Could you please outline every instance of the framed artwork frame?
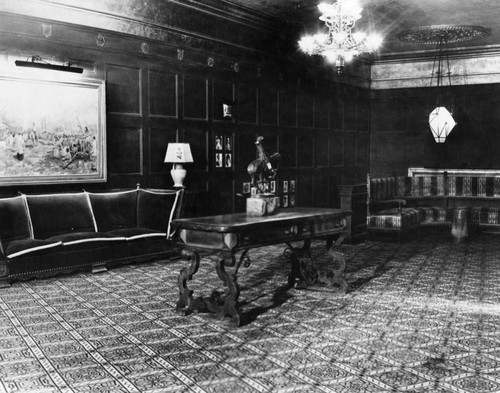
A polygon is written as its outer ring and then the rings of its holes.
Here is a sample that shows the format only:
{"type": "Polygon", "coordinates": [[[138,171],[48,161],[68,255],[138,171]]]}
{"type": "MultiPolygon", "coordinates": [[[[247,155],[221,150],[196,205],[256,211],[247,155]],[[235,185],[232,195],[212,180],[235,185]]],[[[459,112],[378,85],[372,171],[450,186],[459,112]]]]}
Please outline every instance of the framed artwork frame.
{"type": "Polygon", "coordinates": [[[106,127],[105,82],[100,80],[59,81],[55,80],[5,76],[0,76],[0,153],[0,182],[1,186],[43,184],[105,182],[107,178],[106,163],[106,127]]]}

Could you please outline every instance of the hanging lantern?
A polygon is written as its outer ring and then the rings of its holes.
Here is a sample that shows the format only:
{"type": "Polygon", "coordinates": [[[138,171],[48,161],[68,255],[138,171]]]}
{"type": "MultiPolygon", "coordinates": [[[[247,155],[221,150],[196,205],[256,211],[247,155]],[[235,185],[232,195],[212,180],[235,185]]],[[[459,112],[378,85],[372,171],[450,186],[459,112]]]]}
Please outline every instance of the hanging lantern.
{"type": "Polygon", "coordinates": [[[432,111],[429,116],[429,125],[436,143],[444,143],[446,139],[456,124],[455,120],[453,119],[452,115],[445,107],[439,106],[432,111]]]}
{"type": "MultiPolygon", "coordinates": [[[[457,123],[453,118],[452,114],[444,107],[442,103],[441,91],[444,86],[443,82],[443,78],[447,77],[450,88],[452,84],[451,80],[450,61],[446,47],[450,44],[455,44],[478,39],[485,37],[491,34],[491,30],[480,26],[460,25],[434,25],[432,26],[424,26],[411,29],[399,33],[398,37],[400,41],[418,44],[429,44],[436,45],[436,54],[433,64],[430,87],[432,86],[433,80],[436,79],[437,94],[436,106],[429,116],[429,125],[436,143],[444,143],[447,137],[457,123]]],[[[452,96],[448,105],[454,105],[452,96]]]]}

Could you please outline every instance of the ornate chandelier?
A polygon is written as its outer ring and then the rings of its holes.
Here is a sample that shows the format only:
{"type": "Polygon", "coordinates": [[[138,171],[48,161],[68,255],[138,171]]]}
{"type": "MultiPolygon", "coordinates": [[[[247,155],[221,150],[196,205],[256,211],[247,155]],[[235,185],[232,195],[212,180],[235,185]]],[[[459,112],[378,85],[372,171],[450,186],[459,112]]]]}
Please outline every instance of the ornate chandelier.
{"type": "Polygon", "coordinates": [[[443,87],[443,78],[446,74],[449,84],[451,88],[451,76],[448,52],[444,53],[448,44],[462,43],[468,41],[479,39],[487,36],[491,33],[489,29],[480,26],[460,25],[434,25],[432,26],[424,26],[404,31],[398,35],[399,40],[403,42],[408,42],[416,44],[431,44],[436,45],[436,56],[434,60],[431,78],[431,88],[434,77],[436,77],[437,97],[435,109],[432,110],[429,116],[429,126],[436,143],[444,143],[446,139],[457,123],[453,118],[453,114],[443,105],[441,95],[441,87],[443,87]],[[447,71],[445,72],[443,64],[443,55],[446,59],[447,71]]]}
{"type": "Polygon", "coordinates": [[[321,15],[319,19],[325,23],[328,29],[328,33],[320,33],[313,35],[303,36],[298,43],[301,50],[310,55],[323,55],[330,63],[335,63],[336,69],[338,74],[342,73],[344,62],[352,61],[353,57],[365,52],[372,52],[380,46],[382,39],[379,35],[368,35],[362,32],[352,32],[356,22],[361,18],[362,9],[355,0],[339,0],[334,4],[322,3],[318,5],[321,15]]]}

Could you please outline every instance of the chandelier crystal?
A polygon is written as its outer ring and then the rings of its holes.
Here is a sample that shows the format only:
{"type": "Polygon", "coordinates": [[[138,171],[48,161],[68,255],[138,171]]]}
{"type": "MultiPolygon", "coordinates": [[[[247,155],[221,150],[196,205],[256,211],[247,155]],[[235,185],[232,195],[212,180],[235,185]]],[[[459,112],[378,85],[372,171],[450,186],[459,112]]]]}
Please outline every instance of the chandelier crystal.
{"type": "Polygon", "coordinates": [[[361,15],[362,9],[355,0],[339,0],[334,4],[322,3],[318,5],[321,15],[319,19],[324,22],[328,29],[328,33],[318,33],[314,35],[307,35],[302,37],[298,43],[301,50],[310,55],[320,55],[325,57],[330,63],[335,63],[338,74],[341,74],[345,62],[351,61],[353,57],[365,52],[371,53],[378,48],[382,42],[382,38],[376,34],[371,35],[361,32],[352,32],[357,20],[361,19],[361,15]]]}

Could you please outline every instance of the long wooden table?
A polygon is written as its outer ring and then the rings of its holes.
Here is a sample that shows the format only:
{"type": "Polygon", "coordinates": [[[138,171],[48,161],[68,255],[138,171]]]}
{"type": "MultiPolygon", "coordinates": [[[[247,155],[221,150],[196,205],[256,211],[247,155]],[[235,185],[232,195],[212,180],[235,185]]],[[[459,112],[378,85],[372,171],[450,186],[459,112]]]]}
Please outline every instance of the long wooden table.
{"type": "MultiPolygon", "coordinates": [[[[181,269],[178,280],[179,296],[176,309],[180,313],[186,314],[196,311],[208,311],[216,313],[219,317],[230,316],[233,325],[240,326],[241,319],[238,307],[239,288],[237,280],[238,271],[242,263],[247,267],[250,262],[247,252],[253,248],[282,243],[287,244],[292,265],[288,281],[288,287],[294,287],[299,279],[309,283],[315,279],[315,272],[305,271],[301,261],[308,256],[312,238],[323,238],[327,239],[327,249],[335,259],[338,255],[333,249],[333,239],[343,234],[350,222],[351,211],[339,209],[294,207],[285,209],[274,215],[258,217],[248,216],[244,213],[177,219],[172,224],[174,229],[178,231],[178,244],[182,249],[182,254],[185,259],[190,260],[190,265],[181,269]],[[208,253],[214,261],[217,274],[225,287],[224,293],[214,292],[203,300],[193,298],[193,290],[188,288],[188,283],[199,269],[200,253],[208,253]],[[290,242],[303,241],[303,247],[292,247],[290,242]],[[233,267],[232,271],[227,271],[226,267],[233,267]],[[239,259],[235,256],[240,252],[239,259]]],[[[339,268],[333,271],[333,278],[343,291],[348,287],[343,277],[346,262],[342,259],[339,268]]]]}

